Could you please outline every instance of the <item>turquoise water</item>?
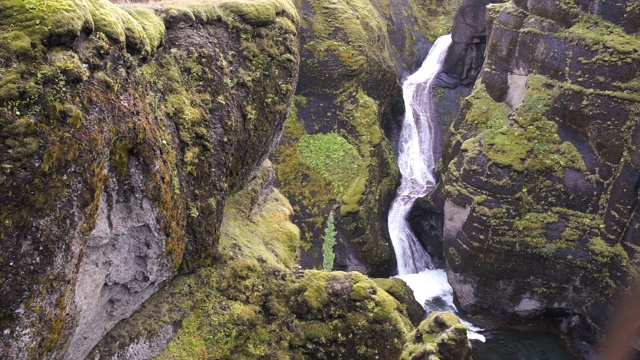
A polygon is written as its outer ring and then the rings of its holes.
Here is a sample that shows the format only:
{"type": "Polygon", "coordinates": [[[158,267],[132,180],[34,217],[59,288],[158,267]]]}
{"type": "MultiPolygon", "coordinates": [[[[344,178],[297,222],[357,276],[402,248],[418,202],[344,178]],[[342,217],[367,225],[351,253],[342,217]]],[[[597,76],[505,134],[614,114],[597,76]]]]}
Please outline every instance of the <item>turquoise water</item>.
{"type": "Polygon", "coordinates": [[[472,341],[474,360],[577,360],[578,358],[571,353],[562,339],[552,334],[542,332],[538,332],[511,330],[494,330],[481,333],[486,337],[486,342],[472,341]]]}

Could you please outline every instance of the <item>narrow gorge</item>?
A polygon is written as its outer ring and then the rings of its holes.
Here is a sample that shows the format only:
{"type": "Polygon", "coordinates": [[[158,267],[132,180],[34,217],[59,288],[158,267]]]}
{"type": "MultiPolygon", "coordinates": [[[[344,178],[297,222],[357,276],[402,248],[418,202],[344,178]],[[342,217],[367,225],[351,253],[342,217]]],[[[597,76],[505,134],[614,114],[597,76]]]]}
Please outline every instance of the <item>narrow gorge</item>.
{"type": "Polygon", "coordinates": [[[640,0],[131,0],[0,0],[0,359],[438,359],[442,360],[537,359],[617,359],[640,356],[635,309],[640,243],[640,0]]]}

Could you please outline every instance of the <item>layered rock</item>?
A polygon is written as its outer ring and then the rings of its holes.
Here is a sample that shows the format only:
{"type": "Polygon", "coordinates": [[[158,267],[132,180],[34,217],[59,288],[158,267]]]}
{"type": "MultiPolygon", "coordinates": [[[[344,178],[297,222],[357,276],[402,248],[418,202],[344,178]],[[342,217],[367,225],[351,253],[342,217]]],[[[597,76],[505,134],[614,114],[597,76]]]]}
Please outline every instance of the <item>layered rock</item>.
{"type": "Polygon", "coordinates": [[[550,319],[573,338],[585,357],[591,356],[589,345],[603,338],[603,329],[613,310],[613,299],[628,286],[640,259],[636,233],[639,180],[638,139],[640,49],[637,25],[619,10],[638,12],[636,4],[625,2],[516,1],[493,7],[486,63],[473,92],[464,102],[460,116],[454,122],[443,149],[442,182],[444,186],[444,251],[448,266],[448,274],[461,308],[476,314],[489,314],[511,322],[535,319],[550,319]]]}
{"type": "Polygon", "coordinates": [[[428,43],[450,28],[450,15],[455,9],[455,1],[431,1],[426,4],[416,4],[412,1],[380,2],[367,0],[349,1],[340,0],[326,1],[301,1],[299,8],[302,17],[301,36],[301,73],[294,110],[273,160],[277,167],[283,193],[288,197],[296,210],[293,221],[300,227],[305,244],[301,260],[302,267],[318,266],[322,263],[321,238],[330,212],[335,212],[337,239],[335,269],[354,270],[379,276],[391,274],[394,270],[394,257],[386,226],[387,209],[394,196],[399,175],[391,142],[398,129],[394,120],[404,112],[399,77],[416,66],[426,53],[428,43]]]}
{"type": "Polygon", "coordinates": [[[179,272],[190,271],[211,263],[216,251],[226,194],[242,187],[272,150],[281,133],[297,79],[298,60],[296,30],[297,14],[290,2],[265,0],[249,4],[236,2],[169,9],[131,5],[121,9],[105,1],[88,2],[71,0],[52,3],[3,2],[0,8],[0,138],[0,208],[2,253],[0,257],[0,329],[3,358],[83,358],[104,333],[132,312],[167,280],[179,272]]]}

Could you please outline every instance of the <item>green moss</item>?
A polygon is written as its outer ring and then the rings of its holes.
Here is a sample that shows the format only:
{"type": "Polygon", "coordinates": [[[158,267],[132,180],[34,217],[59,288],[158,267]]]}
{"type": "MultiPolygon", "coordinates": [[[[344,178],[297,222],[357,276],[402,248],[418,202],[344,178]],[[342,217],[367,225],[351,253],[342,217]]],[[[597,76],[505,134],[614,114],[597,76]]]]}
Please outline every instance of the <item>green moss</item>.
{"type": "Polygon", "coordinates": [[[344,102],[344,110],[340,113],[340,117],[353,126],[358,133],[361,153],[366,157],[369,152],[382,141],[383,136],[379,121],[379,103],[367,95],[361,87],[352,92],[346,91],[338,101],[344,102]]]}
{"type": "Polygon", "coordinates": [[[417,357],[427,359],[445,359],[454,358],[463,360],[467,360],[471,359],[471,345],[466,335],[467,328],[460,323],[460,319],[452,313],[444,312],[432,312],[408,337],[409,341],[405,344],[401,359],[406,360],[413,359],[417,357]]]}
{"type": "Polygon", "coordinates": [[[419,2],[415,0],[409,0],[412,10],[416,13],[416,17],[419,23],[419,27],[424,36],[431,41],[435,41],[438,37],[451,32],[453,25],[453,20],[456,12],[461,2],[460,0],[446,0],[442,1],[436,0],[428,0],[424,2],[419,2]]]}
{"type": "Polygon", "coordinates": [[[524,166],[523,162],[526,157],[528,152],[532,149],[533,145],[524,138],[523,132],[512,128],[504,128],[498,131],[491,130],[484,133],[480,140],[483,146],[483,153],[492,161],[500,165],[509,166],[520,171],[524,170],[524,166]]]}
{"type": "Polygon", "coordinates": [[[338,192],[343,192],[358,174],[358,165],[361,161],[361,157],[355,147],[348,142],[345,138],[336,133],[325,134],[303,135],[298,143],[298,147],[302,157],[302,161],[309,166],[312,170],[316,171],[332,183],[338,192]]]}
{"type": "Polygon", "coordinates": [[[552,212],[538,213],[534,212],[530,212],[525,214],[520,218],[514,221],[513,228],[523,235],[519,239],[523,239],[533,246],[542,246],[546,245],[545,235],[546,231],[546,225],[559,221],[556,214],[552,212]]]}
{"type": "Polygon", "coordinates": [[[21,31],[12,31],[7,33],[0,35],[0,48],[3,52],[2,57],[7,58],[11,56],[15,56],[17,58],[21,58],[30,55],[32,51],[31,42],[31,38],[21,31]]]}
{"type": "Polygon", "coordinates": [[[485,85],[480,82],[475,86],[471,95],[464,100],[469,103],[470,107],[466,114],[465,120],[472,123],[477,126],[479,131],[490,130],[498,130],[506,125],[510,111],[509,107],[505,103],[499,102],[495,102],[486,91],[485,85]]]}
{"type": "Polygon", "coordinates": [[[142,49],[148,53],[152,53],[156,49],[160,47],[163,42],[166,29],[161,17],[157,15],[153,9],[136,6],[123,6],[123,7],[135,21],[135,23],[139,24],[142,32],[138,38],[141,41],[142,49]]]}
{"type": "Polygon", "coordinates": [[[327,303],[328,297],[325,285],[328,280],[332,278],[332,275],[317,271],[308,271],[302,284],[306,289],[302,295],[306,305],[313,309],[320,309],[327,303]]]}
{"type": "Polygon", "coordinates": [[[359,203],[363,197],[366,190],[367,177],[361,175],[354,181],[353,181],[345,194],[342,198],[343,205],[339,208],[342,215],[350,213],[358,212],[360,209],[359,203]]]}
{"type": "Polygon", "coordinates": [[[613,50],[623,56],[630,56],[636,60],[640,57],[640,53],[637,44],[640,39],[638,34],[628,34],[618,26],[607,21],[598,16],[587,14],[581,14],[575,24],[570,28],[559,34],[559,36],[574,40],[580,41],[594,49],[605,52],[609,49],[613,50]]]}
{"type": "Polygon", "coordinates": [[[373,59],[379,59],[386,62],[392,63],[386,48],[388,41],[388,37],[384,21],[370,1],[364,0],[351,1],[339,0],[330,0],[328,1],[310,1],[316,16],[312,23],[307,24],[312,30],[314,34],[314,41],[307,46],[313,52],[318,59],[322,59],[327,52],[331,52],[337,56],[346,67],[356,74],[365,70],[365,64],[373,59]],[[334,32],[340,32],[345,36],[336,37],[334,32]]]}
{"type": "Polygon", "coordinates": [[[250,258],[260,259],[268,265],[276,268],[280,263],[291,269],[296,261],[299,242],[299,230],[294,225],[287,221],[292,212],[289,202],[276,190],[267,198],[264,207],[260,213],[253,214],[248,211],[250,204],[247,200],[242,198],[242,194],[234,196],[225,208],[222,225],[223,229],[220,241],[220,249],[230,254],[238,256],[242,254],[250,258]],[[251,220],[248,224],[246,218],[251,220]]]}
{"type": "MultiPolygon", "coordinates": [[[[300,96],[296,97],[296,106],[291,112],[285,127],[285,136],[274,158],[279,170],[285,193],[310,209],[315,218],[310,220],[319,233],[326,217],[322,214],[331,200],[342,200],[341,214],[351,213],[360,211],[359,204],[365,193],[369,179],[368,166],[372,162],[371,153],[382,141],[382,133],[378,123],[378,103],[366,95],[360,89],[353,98],[346,94],[337,101],[343,105],[344,110],[338,116],[353,127],[358,136],[353,136],[346,132],[307,135],[302,124],[303,120],[298,118],[298,106],[306,106],[306,99],[300,96]],[[301,182],[305,178],[309,179],[301,182]]],[[[307,228],[306,232],[310,237],[314,230],[307,228]]]]}
{"type": "Polygon", "coordinates": [[[220,7],[237,15],[247,22],[255,24],[262,24],[274,22],[278,16],[283,16],[297,24],[299,21],[299,16],[292,2],[288,0],[268,0],[252,1],[241,0],[237,1],[229,1],[221,3],[220,7]]]}
{"type": "Polygon", "coordinates": [[[466,151],[472,158],[481,153],[495,164],[512,168],[517,171],[535,173],[550,171],[563,178],[565,169],[570,168],[582,171],[587,169],[580,154],[572,144],[561,141],[557,133],[557,124],[546,116],[553,100],[559,91],[555,83],[542,76],[532,75],[529,79],[524,102],[511,112],[505,104],[492,102],[481,84],[467,100],[470,107],[464,120],[473,125],[479,133],[478,137],[465,139],[461,146],[461,150],[466,151]],[[509,117],[514,121],[505,126],[509,117]]]}

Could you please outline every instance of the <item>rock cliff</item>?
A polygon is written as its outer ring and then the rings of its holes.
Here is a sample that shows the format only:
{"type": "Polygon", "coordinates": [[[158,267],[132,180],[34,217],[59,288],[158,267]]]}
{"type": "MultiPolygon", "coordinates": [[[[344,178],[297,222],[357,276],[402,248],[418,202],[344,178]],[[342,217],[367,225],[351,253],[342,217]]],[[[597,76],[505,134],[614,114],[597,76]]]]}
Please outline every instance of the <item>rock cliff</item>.
{"type": "Polygon", "coordinates": [[[640,54],[637,16],[640,9],[637,2],[615,1],[521,1],[489,5],[487,22],[490,34],[484,66],[471,95],[464,100],[461,111],[445,139],[441,169],[444,222],[443,235],[448,274],[461,308],[472,313],[489,315],[509,322],[546,320],[569,335],[585,357],[592,356],[590,346],[602,339],[604,327],[613,312],[613,299],[626,289],[640,260],[638,242],[638,191],[640,187],[638,121],[640,114],[640,54]]]}
{"type": "Polygon", "coordinates": [[[57,1],[0,1],[0,210],[1,228],[0,332],[3,358],[82,358],[115,323],[128,316],[172,276],[211,264],[216,253],[226,194],[240,189],[254,175],[279,138],[292,98],[298,75],[297,11],[289,1],[232,2],[175,7],[132,5],[117,7],[104,0],[90,1],[63,0],[57,1]]]}

